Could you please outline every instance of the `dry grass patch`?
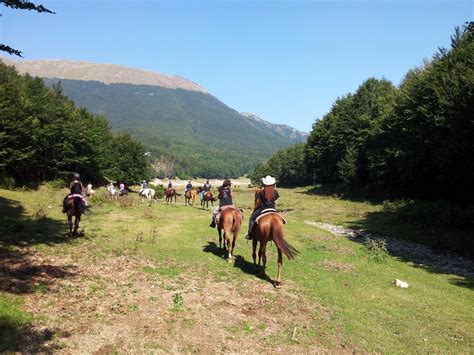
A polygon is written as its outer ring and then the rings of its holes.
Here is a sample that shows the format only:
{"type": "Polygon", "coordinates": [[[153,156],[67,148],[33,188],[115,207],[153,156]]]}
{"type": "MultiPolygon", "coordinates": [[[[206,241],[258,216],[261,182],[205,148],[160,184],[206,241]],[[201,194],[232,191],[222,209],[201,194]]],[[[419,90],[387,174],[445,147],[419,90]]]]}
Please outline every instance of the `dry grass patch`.
{"type": "Polygon", "coordinates": [[[323,265],[324,269],[329,270],[335,270],[347,273],[352,271],[354,270],[354,266],[353,265],[341,262],[332,261],[324,260],[323,265]]]}

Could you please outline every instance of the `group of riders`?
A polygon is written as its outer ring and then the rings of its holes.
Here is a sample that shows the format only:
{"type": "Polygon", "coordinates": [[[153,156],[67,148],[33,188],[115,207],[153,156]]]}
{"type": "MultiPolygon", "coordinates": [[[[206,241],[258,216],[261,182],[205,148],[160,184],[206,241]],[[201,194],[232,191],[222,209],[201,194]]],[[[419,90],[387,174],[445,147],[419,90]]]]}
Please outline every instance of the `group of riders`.
{"type": "MultiPolygon", "coordinates": [[[[278,190],[273,189],[274,193],[270,198],[264,194],[263,190],[260,191],[256,197],[258,202],[252,214],[249,219],[249,225],[248,232],[245,237],[250,240],[252,239],[252,231],[258,216],[266,209],[274,209],[276,200],[279,198],[278,190]]],[[[233,205],[232,193],[230,180],[226,179],[218,189],[218,196],[219,206],[213,213],[212,219],[210,227],[215,228],[218,222],[221,209],[225,206],[233,205]]],[[[63,205],[63,213],[66,213],[66,201],[71,197],[80,196],[82,201],[80,208],[84,212],[86,205],[86,201],[83,196],[84,188],[78,173],[75,173],[70,186],[70,193],[64,198],[63,205]]],[[[275,178],[267,175],[262,181],[263,186],[271,186],[274,188],[276,183],[275,178]]],[[[202,187],[200,194],[201,201],[207,192],[210,192],[212,187],[208,179],[202,187]]],[[[128,194],[125,184],[122,181],[119,185],[119,197],[128,194]]],[[[140,194],[149,187],[146,180],[143,180],[140,186],[140,194]]],[[[190,179],[184,189],[184,193],[194,188],[190,179]]],[[[173,186],[171,180],[169,180],[167,187],[170,190],[173,186]]]]}

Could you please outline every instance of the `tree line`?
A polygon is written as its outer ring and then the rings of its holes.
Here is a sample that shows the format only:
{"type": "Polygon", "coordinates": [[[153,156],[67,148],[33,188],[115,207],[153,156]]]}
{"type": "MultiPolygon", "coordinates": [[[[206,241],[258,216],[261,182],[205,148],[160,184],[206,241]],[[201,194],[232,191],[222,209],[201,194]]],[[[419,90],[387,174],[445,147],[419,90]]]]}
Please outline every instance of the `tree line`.
{"type": "Polygon", "coordinates": [[[424,66],[409,71],[398,88],[385,79],[370,78],[361,84],[355,93],[351,93],[337,99],[328,113],[314,123],[306,144],[279,151],[266,163],[257,167],[251,175],[253,181],[268,173],[276,176],[280,185],[293,186],[315,183],[344,185],[350,188],[363,188],[369,191],[400,197],[431,198],[443,198],[465,202],[474,196],[474,23],[468,23],[461,29],[457,28],[451,39],[450,49],[440,48],[430,61],[425,61],[424,66]]]}
{"type": "Polygon", "coordinates": [[[60,84],[56,85],[51,88],[45,86],[41,79],[19,74],[15,69],[0,62],[0,181],[1,185],[61,179],[69,179],[73,172],[79,172],[84,179],[92,181],[119,180],[129,184],[153,176],[153,169],[146,159],[143,146],[126,134],[113,134],[107,121],[104,117],[92,115],[87,110],[75,107],[74,103],[64,96],[60,84]]]}

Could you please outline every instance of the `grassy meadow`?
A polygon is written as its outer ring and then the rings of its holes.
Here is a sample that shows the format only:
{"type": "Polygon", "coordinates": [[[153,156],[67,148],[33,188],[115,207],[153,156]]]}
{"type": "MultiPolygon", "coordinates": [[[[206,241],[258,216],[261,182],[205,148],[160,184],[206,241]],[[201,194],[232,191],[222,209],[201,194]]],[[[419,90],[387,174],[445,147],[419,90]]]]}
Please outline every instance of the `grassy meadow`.
{"type": "Polygon", "coordinates": [[[84,233],[76,241],[67,236],[67,227],[59,206],[66,191],[43,186],[36,191],[0,190],[0,336],[0,351],[47,351],[77,353],[127,351],[165,352],[324,351],[425,352],[470,353],[474,351],[474,281],[458,275],[445,273],[380,251],[377,259],[362,243],[324,231],[304,222],[320,222],[366,229],[393,237],[412,239],[421,234],[457,232],[402,224],[384,213],[381,204],[309,194],[303,189],[279,189],[281,197],[278,204],[286,217],[285,238],[301,252],[294,261],[283,260],[282,288],[275,290],[271,281],[276,275],[276,252],[273,243],[268,246],[267,276],[258,274],[252,268],[251,247],[243,238],[253,203],[253,189],[235,188],[235,204],[244,208],[244,225],[238,239],[233,263],[227,263],[218,247],[217,230],[209,228],[210,212],[197,207],[184,207],[182,197],[176,205],[165,205],[162,200],[150,207],[134,198],[127,202],[109,201],[102,190],[93,198],[81,224],[84,233]],[[396,279],[407,281],[411,287],[403,290],[392,283],[396,279]]]}

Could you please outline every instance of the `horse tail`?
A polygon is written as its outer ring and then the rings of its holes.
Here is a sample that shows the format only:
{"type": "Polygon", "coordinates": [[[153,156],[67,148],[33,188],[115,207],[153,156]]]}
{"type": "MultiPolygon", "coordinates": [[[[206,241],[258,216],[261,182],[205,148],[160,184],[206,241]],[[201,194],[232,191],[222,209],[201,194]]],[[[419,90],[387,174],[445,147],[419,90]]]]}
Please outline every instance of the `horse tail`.
{"type": "Polygon", "coordinates": [[[75,212],[75,214],[80,213],[81,213],[82,209],[81,208],[82,201],[81,201],[80,197],[75,197],[74,196],[73,201],[75,212]]]}
{"type": "Polygon", "coordinates": [[[284,240],[283,231],[283,224],[280,220],[279,222],[281,223],[277,223],[273,224],[272,228],[273,232],[273,240],[278,248],[289,258],[287,259],[294,259],[299,253],[299,251],[290,244],[284,240]]]}
{"type": "Polygon", "coordinates": [[[235,211],[233,213],[233,219],[232,226],[231,230],[234,232],[240,230],[242,219],[240,213],[241,212],[235,211]],[[237,226],[237,222],[241,222],[238,224],[237,226]]]}

